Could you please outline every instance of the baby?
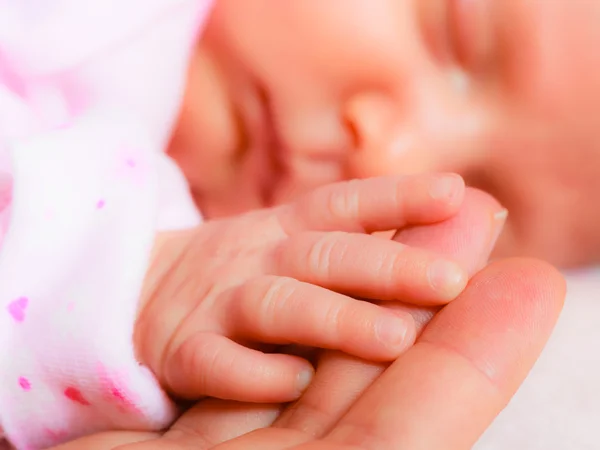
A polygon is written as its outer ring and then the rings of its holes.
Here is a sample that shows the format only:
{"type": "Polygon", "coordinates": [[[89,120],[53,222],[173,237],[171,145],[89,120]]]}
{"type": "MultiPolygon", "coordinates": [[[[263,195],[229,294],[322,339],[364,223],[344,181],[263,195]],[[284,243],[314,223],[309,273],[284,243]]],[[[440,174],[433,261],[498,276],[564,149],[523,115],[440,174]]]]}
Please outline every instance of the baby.
{"type": "MultiPolygon", "coordinates": [[[[174,399],[191,400],[207,395],[243,401],[282,402],[296,399],[310,382],[314,369],[299,357],[258,352],[289,343],[342,350],[363,358],[382,361],[395,359],[415,338],[415,325],[410,315],[352,299],[399,300],[428,305],[443,304],[455,298],[465,286],[467,275],[455,262],[368,235],[374,232],[442,221],[459,211],[465,189],[458,175],[391,177],[325,187],[286,205],[202,225],[181,171],[164,152],[176,117],[190,54],[210,4],[199,0],[102,0],[0,2],[0,302],[0,347],[1,351],[0,422],[7,441],[18,449],[41,449],[81,435],[109,429],[162,429],[178,414],[174,399]]],[[[212,184],[220,175],[222,154],[215,148],[214,161],[205,166],[212,184]]],[[[253,159],[270,175],[271,160],[253,159]]],[[[187,174],[199,169],[180,162],[187,174]]]]}
{"type": "Polygon", "coordinates": [[[315,186],[339,180],[383,175],[446,171],[461,173],[468,183],[491,193],[511,212],[496,255],[536,255],[567,267],[600,259],[600,209],[588,207],[589,198],[600,191],[599,153],[600,53],[595,50],[599,41],[600,2],[585,0],[559,1],[535,0],[295,0],[280,2],[265,0],[220,0],[194,57],[184,107],[171,150],[194,185],[196,199],[208,216],[221,216],[284,201],[315,186]]]}
{"type": "MultiPolygon", "coordinates": [[[[194,57],[184,107],[170,152],[189,168],[184,170],[193,182],[196,201],[212,216],[221,216],[287,200],[298,193],[332,181],[394,173],[415,173],[448,169],[462,174],[469,183],[491,192],[510,210],[509,221],[497,248],[497,255],[531,255],[543,257],[566,267],[600,262],[600,209],[595,205],[600,191],[600,51],[600,2],[585,0],[558,1],[536,0],[347,0],[270,2],[265,0],[220,0],[194,57]],[[205,170],[208,161],[222,164],[222,169],[205,170]]],[[[546,354],[515,402],[477,449],[534,448],[562,449],[599,448],[597,435],[600,364],[598,356],[598,280],[575,277],[564,316],[546,354]]],[[[341,376],[349,369],[340,364],[335,369],[341,376]]]]}

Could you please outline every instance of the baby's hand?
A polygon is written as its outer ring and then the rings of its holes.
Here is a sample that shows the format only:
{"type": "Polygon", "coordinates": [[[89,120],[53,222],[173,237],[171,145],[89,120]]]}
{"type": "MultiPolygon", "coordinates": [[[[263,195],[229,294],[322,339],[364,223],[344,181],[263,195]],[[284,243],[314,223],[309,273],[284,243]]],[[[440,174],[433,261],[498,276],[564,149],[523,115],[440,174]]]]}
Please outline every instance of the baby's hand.
{"type": "Polygon", "coordinates": [[[152,267],[148,273],[135,333],[136,350],[141,361],[151,369],[168,392],[180,398],[193,399],[204,396],[255,402],[283,402],[297,399],[310,381],[314,370],[306,360],[290,355],[267,353],[264,344],[295,344],[338,350],[370,360],[393,360],[415,340],[415,324],[407,312],[395,312],[351,297],[378,300],[396,300],[423,305],[443,304],[455,298],[466,285],[467,275],[459,265],[428,252],[369,235],[374,232],[445,220],[458,212],[464,193],[464,184],[457,175],[423,175],[419,176],[381,178],[335,184],[319,189],[290,205],[254,212],[234,218],[206,223],[192,230],[161,235],[155,247],[152,267]]]}

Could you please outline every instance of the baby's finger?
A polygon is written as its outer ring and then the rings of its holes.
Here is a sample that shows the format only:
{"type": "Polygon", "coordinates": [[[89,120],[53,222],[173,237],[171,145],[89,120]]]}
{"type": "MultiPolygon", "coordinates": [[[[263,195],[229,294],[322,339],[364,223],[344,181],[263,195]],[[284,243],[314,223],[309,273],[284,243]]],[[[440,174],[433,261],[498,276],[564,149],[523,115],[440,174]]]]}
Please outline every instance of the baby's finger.
{"type": "Polygon", "coordinates": [[[242,338],[261,342],[283,344],[296,344],[321,348],[336,349],[371,360],[390,361],[396,358],[415,341],[414,323],[411,315],[403,312],[396,313],[370,303],[358,300],[309,284],[285,277],[262,277],[253,280],[227,293],[229,304],[225,327],[237,338],[242,338]]]}
{"type": "MultiPolygon", "coordinates": [[[[465,193],[465,199],[459,213],[450,219],[441,223],[407,228],[398,232],[394,237],[396,241],[432,251],[461,263],[471,276],[483,268],[487,261],[506,220],[507,212],[495,199],[488,194],[476,189],[468,188],[465,193]]],[[[387,303],[386,306],[411,313],[416,322],[418,333],[424,327],[438,310],[438,307],[432,308],[417,307],[403,303],[387,303]]]]}
{"type": "Polygon", "coordinates": [[[337,232],[305,232],[284,240],[274,253],[271,270],[278,275],[290,277],[353,296],[379,300],[397,300],[423,305],[444,304],[456,298],[465,287],[468,280],[468,274],[461,266],[449,259],[428,251],[410,247],[397,242],[361,234],[337,232]]]}
{"type": "Polygon", "coordinates": [[[296,356],[277,354],[266,354],[243,346],[221,335],[209,333],[197,333],[186,340],[166,359],[163,370],[166,387],[171,394],[186,399],[196,399],[207,396],[244,402],[267,403],[288,402],[298,398],[309,385],[314,372],[310,363],[296,356]]]}
{"type": "Polygon", "coordinates": [[[424,174],[418,175],[374,178],[362,180],[354,180],[325,186],[312,192],[293,204],[280,209],[280,220],[285,230],[290,234],[300,231],[333,231],[366,232],[385,231],[402,228],[408,224],[421,224],[438,222],[453,216],[462,204],[464,192],[464,182],[460,176],[452,174],[424,174]]]}

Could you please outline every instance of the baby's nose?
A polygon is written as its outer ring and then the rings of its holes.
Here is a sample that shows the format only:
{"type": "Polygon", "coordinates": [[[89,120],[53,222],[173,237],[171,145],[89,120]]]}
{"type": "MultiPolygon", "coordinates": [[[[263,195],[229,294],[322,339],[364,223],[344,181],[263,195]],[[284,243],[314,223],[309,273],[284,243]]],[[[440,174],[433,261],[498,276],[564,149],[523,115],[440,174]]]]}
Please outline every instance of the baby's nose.
{"type": "Polygon", "coordinates": [[[362,178],[394,174],[410,174],[437,171],[449,171],[464,174],[483,162],[485,149],[485,127],[480,115],[467,108],[456,108],[441,104],[422,105],[408,108],[399,106],[393,99],[376,94],[367,94],[354,97],[345,110],[347,123],[353,132],[354,140],[354,152],[350,155],[348,165],[348,175],[353,178],[362,178]]]}

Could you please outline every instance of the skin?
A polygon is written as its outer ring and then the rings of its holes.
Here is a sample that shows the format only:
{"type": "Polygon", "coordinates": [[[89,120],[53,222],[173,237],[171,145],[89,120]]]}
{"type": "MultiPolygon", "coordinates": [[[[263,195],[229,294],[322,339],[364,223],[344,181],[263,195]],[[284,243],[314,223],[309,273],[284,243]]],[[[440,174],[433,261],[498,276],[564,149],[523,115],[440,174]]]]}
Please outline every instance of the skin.
{"type": "Polygon", "coordinates": [[[149,368],[167,392],[178,398],[192,400],[207,396],[238,401],[271,403],[295,401],[311,381],[314,371],[311,364],[297,357],[272,352],[274,345],[296,344],[308,347],[335,349],[372,361],[393,361],[414,342],[416,333],[413,318],[405,311],[391,311],[382,305],[400,300],[417,305],[443,305],[454,299],[466,286],[468,274],[459,264],[431,252],[372,236],[373,232],[439,222],[454,216],[462,206],[465,190],[463,180],[454,174],[386,177],[324,186],[287,205],[260,210],[227,219],[208,221],[193,229],[159,234],[154,250],[153,261],[147,274],[135,327],[134,342],[139,361],[149,368]],[[379,300],[381,306],[357,299],[379,300]]]}
{"type": "MultiPolygon", "coordinates": [[[[442,170],[460,172],[473,184],[493,193],[512,213],[497,254],[540,255],[564,266],[598,261],[600,241],[596,230],[600,217],[586,205],[586,196],[598,191],[595,167],[599,161],[596,106],[600,98],[600,83],[594,74],[600,63],[597,51],[600,5],[584,0],[561,2],[505,0],[470,2],[419,1],[415,0],[267,2],[263,0],[220,0],[208,31],[193,60],[185,106],[171,150],[191,180],[199,204],[208,216],[218,217],[282,202],[317,185],[348,178],[442,170]]],[[[440,313],[421,338],[442,324],[449,333],[430,342],[420,340],[344,415],[354,398],[345,390],[331,411],[323,402],[312,405],[301,401],[281,418],[294,417],[293,424],[255,433],[221,448],[286,448],[315,437],[329,441],[322,449],[357,443],[368,447],[440,448],[439,437],[447,448],[467,449],[504,405],[536,357],[558,313],[565,289],[556,273],[534,261],[512,260],[495,264],[480,273],[453,307],[457,315],[440,313]],[[480,338],[489,344],[479,352],[467,353],[480,338]],[[482,324],[480,336],[465,324],[482,324]],[[456,415],[456,404],[464,405],[463,414],[456,415]],[[438,434],[422,423],[434,424],[438,434]]],[[[269,422],[278,409],[257,412],[251,406],[201,403],[180,421],[162,444],[169,448],[207,448],[269,422]],[[214,432],[202,435],[201,421],[209,419],[214,432]]],[[[336,360],[316,390],[323,396],[339,383],[340,367],[353,361],[336,360]]],[[[360,386],[382,370],[358,361],[360,386]]],[[[115,444],[156,437],[122,434],[99,437],[92,443],[111,438],[115,444]]],[[[134,448],[158,448],[161,440],[134,448]]]]}
{"type": "Polygon", "coordinates": [[[264,0],[218,0],[207,31],[193,59],[185,104],[171,150],[192,182],[198,203],[209,217],[227,215],[288,200],[314,186],[342,179],[397,173],[449,171],[464,175],[468,183],[493,194],[511,212],[505,231],[498,244],[496,256],[531,255],[565,266],[597,262],[600,256],[600,211],[588,206],[588,198],[600,191],[600,132],[600,77],[596,76],[600,65],[600,1],[496,0],[294,0],[283,2],[264,0]]]}
{"type": "MultiPolygon", "coordinates": [[[[513,259],[495,263],[477,274],[460,297],[439,313],[425,329],[415,345],[385,371],[362,396],[354,389],[357,379],[374,379],[384,367],[346,359],[353,369],[349,377],[339,372],[317,380],[299,403],[285,409],[273,427],[268,427],[281,413],[280,405],[255,405],[212,400],[201,401],[184,415],[163,435],[135,432],[114,432],[89,437],[58,447],[54,450],[96,449],[143,450],[196,450],[309,449],[346,450],[359,448],[389,450],[397,448],[467,450],[509,400],[535,361],[557,319],[565,293],[564,281],[556,271],[546,264],[526,259],[513,259]]],[[[499,211],[499,205],[488,196],[478,193],[470,193],[457,217],[438,224],[412,228],[396,238],[407,245],[420,245],[427,241],[427,248],[462,262],[474,272],[486,260],[498,230],[498,222],[492,219],[499,211]]],[[[343,357],[335,353],[326,353],[319,364],[319,373],[327,364],[327,358],[339,365],[343,357]]]]}

